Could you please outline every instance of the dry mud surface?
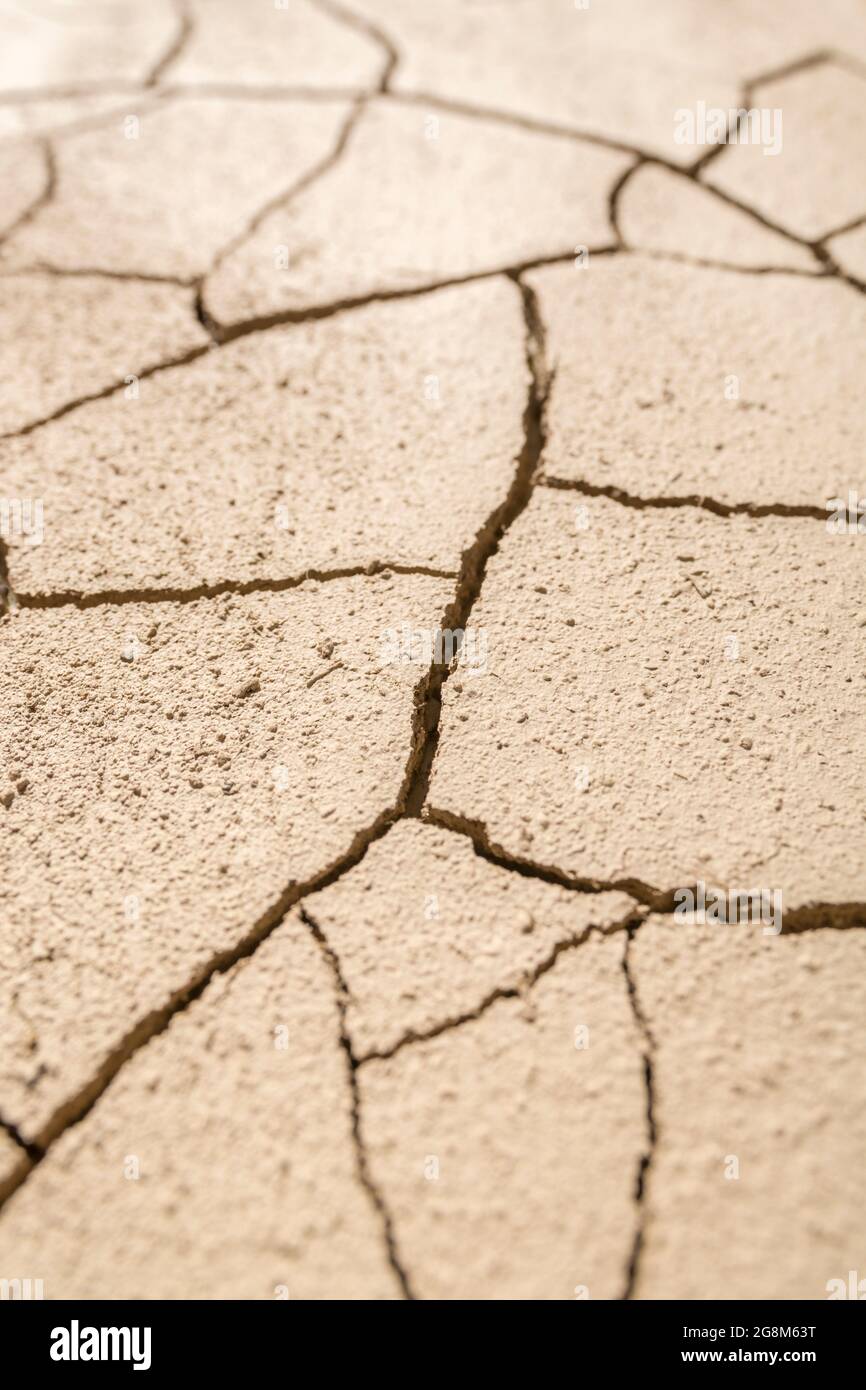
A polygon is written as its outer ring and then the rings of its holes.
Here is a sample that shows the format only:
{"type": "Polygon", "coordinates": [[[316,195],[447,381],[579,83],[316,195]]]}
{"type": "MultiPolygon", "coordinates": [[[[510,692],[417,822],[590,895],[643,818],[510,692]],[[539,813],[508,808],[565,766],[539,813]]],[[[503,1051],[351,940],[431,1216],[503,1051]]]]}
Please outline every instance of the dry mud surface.
{"type": "Polygon", "coordinates": [[[828,1283],[866,1266],[864,1060],[866,967],[866,411],[866,7],[858,0],[738,0],[722,6],[679,0],[364,0],[51,2],[5,6],[0,17],[0,709],[0,1011],[0,1276],[42,1278],[47,1298],[474,1299],[826,1298],[828,1283]],[[678,114],[701,107],[735,112],[715,144],[677,137],[678,114]]]}

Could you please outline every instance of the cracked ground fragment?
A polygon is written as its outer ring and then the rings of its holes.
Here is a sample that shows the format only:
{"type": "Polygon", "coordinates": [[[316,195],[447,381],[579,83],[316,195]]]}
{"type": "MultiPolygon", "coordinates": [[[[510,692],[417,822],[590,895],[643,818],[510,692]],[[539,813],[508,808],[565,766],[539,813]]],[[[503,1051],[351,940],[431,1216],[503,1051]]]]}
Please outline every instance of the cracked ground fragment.
{"type": "Polygon", "coordinates": [[[115,282],[96,276],[61,278],[45,273],[35,272],[0,276],[0,379],[16,385],[0,394],[0,434],[14,431],[56,410],[72,400],[126,380],[131,384],[141,372],[172,356],[178,357],[211,341],[194,317],[192,291],[156,284],[115,282]],[[28,342],[27,354],[22,359],[21,342],[28,342]]]}
{"type": "Polygon", "coordinates": [[[171,1299],[392,1299],[401,1295],[385,1254],[378,1215],[357,1176],[351,1101],[331,975],[306,927],[292,914],[253,958],[237,965],[129,1062],[112,1087],[80,1124],[69,1129],[6,1207],[0,1227],[0,1266],[39,1268],[48,1298],[171,1299]]]}
{"type": "Polygon", "coordinates": [[[445,684],[440,739],[431,781],[429,804],[485,824],[490,841],[523,858],[606,883],[633,878],[667,891],[697,880],[751,889],[756,882],[783,890],[785,910],[811,903],[862,903],[866,898],[863,785],[866,774],[866,630],[862,599],[862,536],[832,535],[812,518],[719,518],[696,508],[642,510],[541,488],[493,558],[470,624],[486,637],[487,667],[482,675],[457,673],[445,684]]]}
{"type": "Polygon", "coordinates": [[[769,115],[781,110],[779,153],[768,153],[766,144],[752,142],[729,145],[710,166],[705,181],[743,202],[800,238],[817,240],[866,212],[866,149],[861,133],[866,119],[866,75],[859,76],[834,63],[828,62],[762,85],[752,93],[752,105],[769,115]]]}
{"type": "Polygon", "coordinates": [[[533,973],[549,961],[559,944],[574,943],[593,927],[606,931],[622,923],[635,904],[623,894],[584,895],[509,872],[477,856],[470,842],[436,827],[406,820],[373,846],[358,866],[309,901],[310,910],[339,959],[349,992],[347,1021],[357,1055],[390,1051],[408,1037],[430,1034],[484,1006],[496,992],[521,990],[533,973]]]}
{"type": "Polygon", "coordinates": [[[20,90],[103,81],[110,82],[143,80],[172,40],[177,26],[177,14],[172,0],[149,0],[145,6],[138,0],[112,0],[111,5],[94,5],[78,0],[67,3],[50,0],[39,5],[7,4],[3,13],[3,41],[0,47],[0,90],[20,90]]]}
{"type": "Polygon", "coordinates": [[[254,101],[225,103],[212,99],[179,98],[154,109],[129,109],[139,126],[128,125],[122,117],[104,127],[69,134],[56,142],[57,188],[51,203],[3,246],[5,263],[21,268],[40,262],[65,268],[191,277],[205,273],[220,250],[244,233],[251,218],[262,206],[285,191],[330,153],[349,106],[339,102],[286,102],[278,106],[254,101]]]}
{"type": "Polygon", "coordinates": [[[464,0],[441,0],[433,7],[425,0],[363,0],[363,11],[389,31],[401,58],[392,86],[400,92],[429,92],[446,99],[567,125],[653,151],[686,165],[700,152],[674,141],[674,111],[704,102],[727,109],[739,105],[740,87],[755,74],[786,65],[820,48],[834,45],[866,58],[866,16],[858,0],[836,0],[818,7],[806,0],[774,0],[757,5],[748,0],[718,6],[679,0],[648,4],[643,0],[605,0],[581,8],[565,0],[496,0],[468,5],[464,0]]]}
{"type": "Polygon", "coordinates": [[[713,1289],[727,1299],[825,1299],[830,1278],[843,1278],[858,1265],[866,1236],[866,1184],[862,1160],[866,1131],[861,1097],[864,1050],[862,1022],[866,1005],[866,935],[861,931],[763,937],[760,924],[696,925],[669,918],[649,918],[632,943],[631,968],[653,1038],[654,1111],[659,1133],[648,1183],[643,1250],[635,1297],[650,1299],[705,1299],[711,1268],[713,1289]]]}
{"type": "Polygon", "coordinates": [[[367,90],[376,83],[384,60],[381,49],[371,38],[336,20],[311,0],[293,0],[287,5],[262,4],[254,7],[234,0],[193,0],[190,7],[194,30],[181,53],[164,78],[172,84],[193,83],[229,83],[244,86],[293,86],[367,90]]]}
{"type": "Polygon", "coordinates": [[[820,267],[809,251],[766,227],[743,212],[709,193],[693,180],[678,176],[658,165],[647,164],[639,168],[627,181],[618,203],[618,222],[625,244],[636,249],[748,268],[791,268],[814,272],[820,267]]]}
{"type": "Polygon", "coordinates": [[[840,281],[785,275],[754,276],[636,257],[591,260],[584,270],[554,267],[530,274],[548,330],[549,352],[556,373],[549,408],[545,471],[554,477],[619,489],[644,499],[704,497],[727,506],[800,506],[819,510],[850,487],[866,491],[866,473],[862,445],[864,410],[861,384],[866,374],[866,302],[840,281]]]}
{"type": "Polygon", "coordinates": [[[404,1262],[412,1271],[418,1297],[433,1299],[574,1299],[581,1285],[590,1298],[618,1298],[636,1224],[632,1189],[639,1155],[645,1144],[645,1101],[639,1039],[630,1010],[622,969],[622,938],[592,937],[576,952],[563,954],[524,999],[499,1000],[482,1016],[429,1041],[406,1047],[389,1060],[368,1062],[358,1070],[364,1139],[372,1174],[391,1211],[404,1262]]]}
{"type": "Polygon", "coordinates": [[[572,255],[578,245],[597,247],[613,242],[606,205],[610,186],[627,167],[626,157],[567,140],[541,136],[491,122],[379,100],[364,110],[336,167],[286,206],[275,210],[207,281],[204,301],[221,324],[386,291],[407,289],[551,256],[572,255]],[[275,269],[275,248],[286,247],[286,269],[275,269]]]}
{"type": "Polygon", "coordinates": [[[380,576],[307,585],[290,593],[79,611],[23,612],[5,621],[0,645],[3,764],[2,909],[9,926],[0,972],[0,994],[10,1026],[0,1065],[0,1109],[29,1139],[50,1137],[68,1104],[74,1109],[91,1080],[124,1051],[124,1037],[142,1020],[191,987],[218,957],[278,919],[287,885],[311,880],[337,862],[400,796],[411,733],[417,666],[381,663],[382,632],[408,618],[418,628],[434,626],[450,595],[451,583],[422,578],[380,576]]]}
{"type": "Polygon", "coordinates": [[[510,281],[499,279],[249,336],[191,364],[142,381],[138,400],[119,395],[86,405],[28,437],[0,446],[0,495],[43,498],[46,534],[42,545],[11,537],[9,563],[13,588],[25,593],[98,591],[291,577],[307,570],[390,562],[457,570],[462,553],[507,491],[523,441],[522,418],[527,386],[520,294],[510,281]]]}

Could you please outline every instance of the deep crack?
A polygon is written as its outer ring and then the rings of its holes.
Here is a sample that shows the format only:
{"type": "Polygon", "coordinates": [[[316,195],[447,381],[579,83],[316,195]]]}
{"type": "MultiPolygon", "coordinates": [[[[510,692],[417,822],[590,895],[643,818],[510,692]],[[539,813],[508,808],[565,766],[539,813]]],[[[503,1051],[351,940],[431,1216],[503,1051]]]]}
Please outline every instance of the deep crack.
{"type": "MultiPolygon", "coordinates": [[[[511,275],[520,294],[524,317],[526,359],[529,375],[528,393],[523,415],[524,442],[517,459],[514,477],[505,499],[492,512],[480,529],[473,544],[463,554],[455,596],[446,609],[441,621],[441,630],[465,631],[475,602],[481,590],[488,562],[496,552],[503,536],[530,502],[545,441],[544,413],[551,380],[545,357],[545,334],[537,299],[533,289],[516,273],[511,275]]],[[[415,694],[415,736],[408,766],[404,805],[409,816],[418,815],[427,798],[431,768],[438,744],[442,689],[453,669],[452,662],[434,662],[418,684],[415,694]]]]}
{"type": "MultiPolygon", "coordinates": [[[[554,265],[574,263],[574,248],[510,264],[444,278],[419,286],[374,290],[355,296],[302,308],[281,310],[227,324],[218,324],[203,303],[203,280],[188,282],[165,277],[166,283],[177,283],[183,287],[199,286],[193,311],[212,341],[141,369],[136,375],[142,380],[193,362],[210,351],[258,333],[281,327],[316,322],[372,305],[422,297],[443,289],[469,285],[504,276],[515,280],[530,271],[554,265]]],[[[74,398],[45,415],[0,435],[0,441],[24,437],[92,402],[109,398],[126,387],[125,378],[74,398]]],[[[690,263],[737,273],[778,274],[801,274],[807,278],[840,279],[866,292],[866,287],[832,263],[822,272],[812,273],[784,267],[764,267],[751,271],[717,262],[688,259],[690,263]]],[[[606,245],[589,249],[590,258],[636,253],[672,260],[684,259],[671,253],[645,252],[640,248],[606,245]]],[[[148,278],[136,272],[118,272],[114,278],[135,280],[148,278]]],[[[94,275],[113,274],[93,268],[80,273],[94,275]]],[[[41,267],[26,267],[13,273],[24,274],[41,267]]],[[[547,481],[547,485],[573,485],[547,481]]],[[[50,273],[54,268],[44,267],[50,273]]]]}
{"type": "MultiPolygon", "coordinates": [[[[505,870],[583,892],[623,891],[656,912],[672,912],[675,889],[664,891],[632,878],[613,882],[575,876],[513,856],[491,840],[485,824],[427,805],[430,774],[440,735],[442,692],[454,665],[435,662],[416,685],[411,745],[402,785],[394,804],[354,836],[347,852],[302,885],[291,880],[235,947],[216,953],[164,1005],[137,1022],[76,1096],[64,1102],[30,1143],[11,1122],[0,1117],[0,1127],[21,1151],[22,1161],[0,1192],[0,1204],[25,1180],[64,1131],[84,1118],[128,1061],[200,996],[215,977],[248,960],[295,906],[356,867],[372,844],[403,816],[415,816],[470,838],[477,854],[505,870]]],[[[462,557],[455,594],[443,615],[442,628],[465,629],[483,585],[488,563],[508,529],[528,505],[536,485],[573,490],[636,508],[698,507],[723,517],[739,515],[826,518],[826,507],[723,502],[701,496],[641,498],[617,488],[538,475],[545,441],[545,412],[551,381],[545,355],[543,326],[535,293],[521,278],[526,270],[573,260],[572,249],[559,254],[409,289],[375,291],[355,298],[221,326],[203,304],[206,275],[195,281],[119,272],[39,266],[11,272],[109,276],[195,286],[197,318],[217,346],[283,324],[310,322],[367,304],[411,297],[504,274],[514,280],[521,294],[530,380],[523,420],[524,440],[508,495],[493,511],[462,557]]],[[[376,42],[385,55],[377,91],[399,101],[418,102],[550,136],[577,140],[634,155],[636,161],[617,181],[609,196],[610,218],[619,246],[601,248],[595,255],[626,249],[618,224],[619,199],[631,176],[646,164],[655,164],[687,179],[789,241],[810,250],[822,269],[812,272],[773,267],[734,267],[671,253],[647,252],[662,258],[753,274],[785,273],[837,278],[862,293],[866,285],[840,268],[824,243],[839,232],[808,242],[700,178],[703,170],[726,149],[726,141],[706,151],[688,169],[621,141],[510,113],[493,111],[420,93],[392,95],[388,86],[399,59],[397,47],[377,25],[334,0],[314,0],[320,10],[376,42]]],[[[557,942],[542,962],[514,985],[496,987],[472,1010],[443,1020],[424,1032],[409,1031],[390,1047],[356,1055],[347,1020],[349,993],[338,956],[305,905],[298,912],[315,939],[333,976],[351,1103],[352,1132],[358,1176],[380,1220],[389,1262],[406,1299],[416,1298],[397,1247],[392,1215],[371,1174],[362,1128],[362,1104],[357,1072],[366,1062],[392,1057],[405,1046],[428,1040],[476,1019],[500,999],[521,996],[566,953],[602,930],[595,926],[557,942]]],[[[299,576],[164,589],[108,590],[92,594],[75,591],[16,596],[19,607],[30,608],[152,602],[187,602],[224,593],[282,592],[312,579],[319,581],[389,571],[453,579],[452,571],[376,562],[332,571],[308,570],[299,576]]],[[[648,1188],[658,1142],[654,1037],[642,1007],[632,965],[631,947],[646,913],[636,910],[604,932],[626,930],[622,967],[634,1022],[642,1040],[647,1144],[639,1159],[635,1182],[637,1224],[625,1278],[624,1300],[635,1297],[646,1240],[648,1188]]],[[[257,229],[266,216],[329,171],[340,158],[370,93],[359,94],[332,151],[288,190],[257,209],[243,233],[218,253],[211,270],[257,229]]],[[[809,904],[784,915],[783,933],[866,927],[866,903],[809,904]]],[[[183,50],[194,28],[187,3],[179,0],[177,32],[143,84],[154,87],[183,50]]],[[[46,175],[43,190],[6,233],[6,239],[32,220],[54,195],[58,175],[51,141],[41,139],[46,175]]],[[[742,106],[750,106],[755,88],[835,57],[822,49],[746,84],[742,106]]],[[[111,396],[126,383],[120,382],[80,398],[2,438],[21,437],[89,402],[111,396]]],[[[191,362],[212,349],[208,344],[138,373],[141,379],[191,362]]],[[[0,536],[0,612],[8,605],[9,581],[7,548],[0,536]]],[[[231,95],[225,83],[177,89],[231,95]]],[[[263,100],[286,97],[288,88],[254,92],[263,100]]],[[[840,231],[862,224],[859,217],[840,231]]],[[[308,99],[326,99],[319,90],[308,99]]]]}
{"type": "MultiPolygon", "coordinates": [[[[29,1142],[25,1139],[16,1125],[0,1115],[0,1128],[21,1151],[31,1165],[37,1163],[43,1156],[43,1150],[37,1145],[29,1142]]],[[[30,1170],[24,1168],[25,1173],[30,1170]]]]}

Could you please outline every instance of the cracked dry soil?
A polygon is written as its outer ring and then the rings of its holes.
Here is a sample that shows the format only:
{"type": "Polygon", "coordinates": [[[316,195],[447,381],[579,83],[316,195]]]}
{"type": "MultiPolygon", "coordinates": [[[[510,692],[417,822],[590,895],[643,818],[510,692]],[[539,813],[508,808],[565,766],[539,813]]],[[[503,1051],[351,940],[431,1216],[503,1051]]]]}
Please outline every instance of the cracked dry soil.
{"type": "Polygon", "coordinates": [[[816,1298],[864,1259],[863,1009],[866,1002],[866,694],[864,393],[866,377],[866,9],[856,0],[820,7],[748,0],[697,11],[684,0],[595,0],[585,11],[553,1],[299,0],[254,10],[238,0],[117,0],[111,11],[76,0],[69,15],[4,12],[0,50],[0,364],[0,700],[1,704],[0,1275],[39,1274],[49,1298],[590,1299],[816,1298]],[[677,112],[704,104],[730,114],[713,146],[677,140],[677,112]],[[783,143],[770,155],[747,138],[750,107],[781,112],[783,143]],[[728,913],[687,911],[714,891],[728,913]],[[737,891],[760,895],[730,920],[737,891]]]}

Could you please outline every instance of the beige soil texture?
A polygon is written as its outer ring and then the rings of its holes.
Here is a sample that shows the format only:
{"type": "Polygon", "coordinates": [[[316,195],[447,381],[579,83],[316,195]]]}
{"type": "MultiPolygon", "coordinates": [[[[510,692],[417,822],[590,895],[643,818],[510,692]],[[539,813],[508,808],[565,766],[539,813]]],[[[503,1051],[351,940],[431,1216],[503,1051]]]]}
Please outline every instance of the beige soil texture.
{"type": "Polygon", "coordinates": [[[866,12],[861,2],[636,0],[302,0],[255,6],[236,0],[41,0],[0,15],[0,869],[0,1278],[41,1278],[46,1298],[374,1300],[819,1299],[866,1260],[863,1010],[866,1006],[866,167],[866,12]],[[718,108],[734,141],[701,144],[699,113],[718,108]],[[760,111],[781,122],[776,151],[762,147],[760,111]]]}

